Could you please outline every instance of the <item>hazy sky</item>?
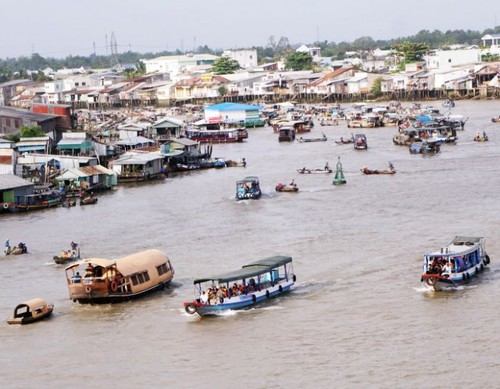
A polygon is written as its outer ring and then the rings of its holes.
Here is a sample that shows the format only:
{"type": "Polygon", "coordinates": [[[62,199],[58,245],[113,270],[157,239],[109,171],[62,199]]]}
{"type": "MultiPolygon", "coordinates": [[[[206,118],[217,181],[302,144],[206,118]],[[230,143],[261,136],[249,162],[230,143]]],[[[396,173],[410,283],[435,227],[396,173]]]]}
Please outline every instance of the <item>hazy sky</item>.
{"type": "Polygon", "coordinates": [[[106,46],[114,33],[119,53],[130,50],[141,53],[180,49],[187,50],[206,45],[213,49],[248,48],[254,46],[267,46],[270,36],[288,38],[290,43],[311,43],[315,41],[350,42],[362,36],[369,36],[376,40],[411,36],[422,30],[470,30],[482,32],[500,23],[500,0],[476,0],[471,3],[464,3],[457,0],[422,0],[415,2],[403,0],[369,0],[347,1],[319,0],[174,0],[27,0],[21,1],[3,0],[0,45],[0,58],[27,56],[37,53],[44,57],[62,58],[71,55],[91,55],[94,51],[99,55],[107,54],[106,46]]]}

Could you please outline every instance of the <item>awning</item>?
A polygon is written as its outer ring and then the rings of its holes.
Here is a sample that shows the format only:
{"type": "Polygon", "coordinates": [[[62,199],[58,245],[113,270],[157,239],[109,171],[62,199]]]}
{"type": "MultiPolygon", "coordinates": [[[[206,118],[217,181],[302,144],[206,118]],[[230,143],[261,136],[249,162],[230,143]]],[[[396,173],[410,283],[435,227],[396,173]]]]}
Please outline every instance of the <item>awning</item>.
{"type": "Polygon", "coordinates": [[[32,146],[18,146],[18,151],[21,152],[31,151],[44,150],[46,149],[46,145],[36,145],[32,146]]]}
{"type": "Polygon", "coordinates": [[[92,147],[92,143],[87,141],[79,142],[72,141],[71,143],[67,143],[62,141],[58,143],[57,148],[57,149],[61,150],[66,149],[91,149],[92,147]]]}

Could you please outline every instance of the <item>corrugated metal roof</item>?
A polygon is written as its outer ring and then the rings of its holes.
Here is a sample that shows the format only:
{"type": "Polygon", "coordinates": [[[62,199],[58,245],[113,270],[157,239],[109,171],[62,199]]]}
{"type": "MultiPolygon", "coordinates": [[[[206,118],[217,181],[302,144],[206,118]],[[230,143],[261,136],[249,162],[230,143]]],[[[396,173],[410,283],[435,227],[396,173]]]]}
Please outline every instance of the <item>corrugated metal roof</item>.
{"type": "Polygon", "coordinates": [[[13,174],[0,174],[0,190],[7,190],[21,187],[34,186],[34,184],[13,174]]]}
{"type": "Polygon", "coordinates": [[[0,115],[5,116],[16,118],[26,119],[35,121],[42,122],[55,119],[60,116],[58,115],[42,114],[30,112],[25,110],[2,106],[0,109],[0,115]]]}

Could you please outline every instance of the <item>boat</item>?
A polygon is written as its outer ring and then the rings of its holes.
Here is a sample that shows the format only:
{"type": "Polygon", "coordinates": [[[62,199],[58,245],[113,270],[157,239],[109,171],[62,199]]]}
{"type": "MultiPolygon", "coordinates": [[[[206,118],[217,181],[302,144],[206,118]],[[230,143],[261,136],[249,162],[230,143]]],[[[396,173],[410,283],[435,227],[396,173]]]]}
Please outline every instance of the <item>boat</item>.
{"type": "Polygon", "coordinates": [[[194,301],[184,302],[185,311],[189,314],[197,314],[201,316],[213,315],[229,310],[248,308],[290,291],[296,281],[296,277],[293,270],[292,257],[279,255],[266,258],[244,265],[241,269],[226,273],[200,278],[194,280],[195,296],[194,301]]]}
{"type": "Polygon", "coordinates": [[[30,195],[20,196],[15,203],[8,209],[12,212],[25,212],[44,209],[54,207],[61,205],[62,200],[60,194],[55,190],[44,188],[39,189],[35,189],[35,193],[30,195]]]}
{"type": "Polygon", "coordinates": [[[35,298],[21,303],[16,306],[13,317],[7,320],[7,324],[29,324],[46,318],[52,315],[53,310],[54,306],[51,304],[47,304],[43,299],[39,298],[35,298]]]}
{"type": "Polygon", "coordinates": [[[302,143],[307,142],[316,142],[327,141],[327,138],[324,132],[322,137],[314,138],[307,138],[299,137],[297,140],[297,141],[302,143]]]}
{"type": "Polygon", "coordinates": [[[494,123],[500,123],[500,116],[498,117],[494,117],[490,120],[494,123]]]}
{"type": "Polygon", "coordinates": [[[442,104],[443,107],[447,108],[451,108],[455,107],[455,102],[453,101],[454,100],[449,99],[445,100],[442,104]]]}
{"type": "Polygon", "coordinates": [[[193,127],[190,127],[185,130],[185,136],[190,139],[202,143],[229,143],[242,142],[243,140],[248,138],[248,132],[245,126],[238,122],[231,123],[220,121],[210,121],[200,120],[200,121],[193,123],[193,127]]]}
{"type": "Polygon", "coordinates": [[[80,199],[80,205],[88,205],[95,204],[98,202],[98,198],[93,196],[88,196],[80,199]]]}
{"type": "Polygon", "coordinates": [[[452,287],[462,284],[479,275],[490,262],[490,259],[485,250],[485,239],[481,237],[455,236],[453,240],[447,245],[436,251],[431,252],[424,255],[423,270],[421,281],[434,290],[440,290],[447,287],[452,287]]]}
{"type": "Polygon", "coordinates": [[[339,145],[347,144],[351,144],[353,143],[353,139],[352,138],[348,139],[344,139],[342,136],[339,140],[335,141],[336,144],[341,144],[339,145]]]}
{"type": "Polygon", "coordinates": [[[22,242],[21,242],[16,246],[12,247],[8,246],[6,246],[5,251],[5,255],[19,255],[28,253],[27,246],[22,242]]]}
{"type": "Polygon", "coordinates": [[[359,150],[365,150],[368,148],[366,136],[363,134],[356,134],[352,137],[353,139],[354,149],[359,150]]]}
{"type": "Polygon", "coordinates": [[[247,163],[244,157],[240,160],[226,160],[226,166],[229,167],[246,167],[247,163]]]}
{"type": "Polygon", "coordinates": [[[440,148],[441,142],[437,141],[429,140],[425,140],[427,141],[413,143],[409,146],[409,150],[411,154],[436,154],[440,152],[440,148]]]}
{"type": "Polygon", "coordinates": [[[279,192],[298,192],[299,190],[299,189],[295,182],[292,180],[293,181],[289,184],[286,184],[278,183],[275,188],[276,191],[279,192]]]}
{"type": "Polygon", "coordinates": [[[279,133],[278,140],[279,142],[290,141],[295,141],[296,131],[292,126],[280,126],[278,131],[279,133]]]}
{"type": "Polygon", "coordinates": [[[72,242],[71,247],[71,249],[66,251],[63,250],[58,256],[54,256],[53,259],[56,264],[64,264],[75,261],[80,260],[80,250],[77,243],[72,242]]]}
{"type": "Polygon", "coordinates": [[[261,192],[260,185],[258,177],[254,176],[248,176],[241,180],[237,181],[236,186],[236,200],[253,199],[259,199],[262,193],[261,192]]]}
{"type": "Polygon", "coordinates": [[[304,167],[305,168],[299,169],[297,169],[297,172],[301,174],[329,174],[333,172],[331,168],[326,167],[322,169],[318,168],[314,169],[308,169],[304,167]]]}
{"type": "Polygon", "coordinates": [[[78,261],[65,268],[70,300],[84,304],[89,303],[108,303],[119,302],[136,298],[166,287],[171,283],[174,275],[174,270],[168,257],[160,251],[155,249],[150,249],[117,259],[89,258],[78,261]]]}
{"type": "Polygon", "coordinates": [[[479,142],[484,142],[489,140],[488,137],[484,131],[482,135],[481,135],[478,131],[475,137],[474,136],[474,141],[479,142]]]}
{"type": "Polygon", "coordinates": [[[215,158],[214,162],[213,163],[213,167],[216,168],[222,168],[226,167],[226,163],[224,159],[222,158],[215,158]]]}
{"type": "Polygon", "coordinates": [[[373,170],[369,169],[365,166],[359,170],[366,175],[379,174],[395,174],[396,172],[392,163],[389,163],[389,169],[379,170],[373,170]]]}

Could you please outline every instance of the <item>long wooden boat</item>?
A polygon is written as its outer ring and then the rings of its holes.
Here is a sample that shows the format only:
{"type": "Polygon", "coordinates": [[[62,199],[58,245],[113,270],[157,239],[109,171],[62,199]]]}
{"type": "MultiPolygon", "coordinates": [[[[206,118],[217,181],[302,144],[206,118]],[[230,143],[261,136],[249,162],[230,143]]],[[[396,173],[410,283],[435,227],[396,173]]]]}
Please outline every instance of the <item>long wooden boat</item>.
{"type": "Polygon", "coordinates": [[[278,192],[298,192],[299,190],[298,186],[293,182],[294,183],[289,184],[285,184],[279,183],[276,185],[275,190],[278,192]]]}
{"type": "Polygon", "coordinates": [[[89,258],[77,262],[65,268],[70,299],[83,303],[103,303],[118,302],[139,297],[169,285],[174,275],[174,270],[168,257],[159,250],[151,249],[117,259],[89,258]]]}
{"type": "Polygon", "coordinates": [[[304,167],[305,168],[299,169],[297,169],[297,172],[301,174],[330,174],[334,171],[332,169],[328,168],[327,167],[322,169],[318,168],[314,169],[308,169],[304,167]]]}
{"type": "Polygon", "coordinates": [[[226,273],[200,278],[194,280],[195,294],[195,300],[183,303],[187,313],[192,314],[196,313],[201,316],[212,315],[228,310],[248,308],[290,291],[296,280],[291,257],[280,255],[266,258],[244,265],[241,269],[226,273]]]}
{"type": "Polygon", "coordinates": [[[436,251],[431,252],[424,255],[423,270],[421,281],[434,290],[440,290],[447,287],[451,287],[459,285],[469,281],[469,279],[480,275],[486,266],[490,263],[490,259],[485,250],[485,239],[481,237],[456,236],[449,244],[436,251]]]}
{"type": "Polygon", "coordinates": [[[314,142],[318,142],[327,141],[327,136],[323,133],[322,137],[314,138],[305,138],[301,137],[297,138],[297,141],[303,143],[314,142]]]}
{"type": "Polygon", "coordinates": [[[43,319],[48,317],[52,315],[53,310],[54,306],[51,304],[47,304],[43,299],[39,298],[35,298],[21,303],[16,306],[13,317],[7,320],[7,324],[29,324],[43,319]]]}
{"type": "Polygon", "coordinates": [[[372,170],[367,168],[366,166],[360,169],[360,171],[366,175],[379,174],[396,174],[396,170],[392,166],[388,169],[384,169],[380,170],[378,169],[372,170]]]}

